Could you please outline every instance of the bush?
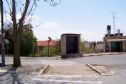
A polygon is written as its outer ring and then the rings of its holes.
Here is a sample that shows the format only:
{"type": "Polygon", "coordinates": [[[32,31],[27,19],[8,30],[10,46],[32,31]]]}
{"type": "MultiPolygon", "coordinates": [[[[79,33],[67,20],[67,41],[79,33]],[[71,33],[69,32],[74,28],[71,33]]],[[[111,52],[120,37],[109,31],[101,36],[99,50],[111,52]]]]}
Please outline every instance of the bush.
{"type": "Polygon", "coordinates": [[[48,51],[48,47],[44,47],[40,50],[39,54],[42,56],[48,56],[48,52],[49,54],[49,56],[53,56],[60,55],[60,47],[56,45],[57,46],[50,46],[48,51]]]}
{"type": "Polygon", "coordinates": [[[95,46],[91,47],[88,47],[90,48],[85,47],[85,41],[81,41],[80,46],[81,52],[84,53],[91,53],[95,52],[94,47],[95,46]]]}

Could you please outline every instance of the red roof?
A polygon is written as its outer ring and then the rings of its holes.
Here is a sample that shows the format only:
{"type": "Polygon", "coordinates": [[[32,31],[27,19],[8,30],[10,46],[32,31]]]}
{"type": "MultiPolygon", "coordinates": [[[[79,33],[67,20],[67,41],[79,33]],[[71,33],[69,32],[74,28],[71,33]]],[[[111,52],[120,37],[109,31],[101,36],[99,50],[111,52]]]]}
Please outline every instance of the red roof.
{"type": "MultiPolygon", "coordinates": [[[[47,46],[48,46],[48,40],[46,41],[37,41],[37,46],[44,46],[42,47],[47,46]]],[[[59,41],[52,40],[49,42],[49,46],[52,46],[57,45],[57,44],[59,41]]]]}

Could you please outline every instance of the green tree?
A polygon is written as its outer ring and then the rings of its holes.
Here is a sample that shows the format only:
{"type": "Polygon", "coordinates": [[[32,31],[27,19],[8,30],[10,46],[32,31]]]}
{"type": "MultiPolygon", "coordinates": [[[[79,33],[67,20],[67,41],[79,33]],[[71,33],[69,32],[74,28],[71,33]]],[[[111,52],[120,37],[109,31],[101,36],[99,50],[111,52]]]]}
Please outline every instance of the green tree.
{"type": "Polygon", "coordinates": [[[14,42],[13,33],[12,24],[8,23],[10,24],[7,24],[6,28],[5,26],[5,40],[6,38],[5,43],[5,53],[7,54],[11,54],[12,55],[14,51],[14,47],[12,46],[14,46],[14,42]],[[6,42],[7,41],[9,42],[6,42]]]}
{"type": "MultiPolygon", "coordinates": [[[[80,48],[82,53],[93,53],[94,52],[94,48],[92,46],[86,47],[86,43],[87,41],[81,41],[80,44],[80,48]]],[[[88,43],[89,43],[90,42],[88,42],[88,43]]]]}
{"type": "Polygon", "coordinates": [[[22,39],[21,37],[21,49],[20,47],[21,51],[21,55],[24,56],[28,56],[35,53],[37,45],[36,46],[37,42],[36,40],[38,40],[34,37],[33,32],[31,28],[32,28],[32,25],[28,24],[29,25],[24,25],[22,37],[21,35],[22,39]]]}
{"type": "MultiPolygon", "coordinates": [[[[32,25],[31,24],[27,24],[23,26],[23,29],[21,37],[21,41],[20,54],[22,56],[28,56],[35,53],[37,48],[37,44],[36,40],[38,40],[34,37],[33,32],[31,28],[32,28],[32,25]]],[[[8,42],[5,44],[6,53],[9,54],[13,54],[13,49],[14,51],[13,45],[14,47],[14,42],[12,30],[12,27],[8,27],[10,28],[5,28],[7,29],[5,33],[5,37],[8,42]]]]}
{"type": "MultiPolygon", "coordinates": [[[[18,67],[21,66],[20,53],[20,39],[22,38],[20,38],[22,34],[22,30],[26,15],[27,14],[30,3],[30,0],[26,0],[25,3],[25,5],[24,5],[21,17],[17,23],[16,10],[16,0],[12,0],[12,11],[11,15],[13,26],[14,41],[14,50],[13,65],[14,67],[18,67]]],[[[35,0],[34,0],[35,2],[37,1],[35,0]]]]}
{"type": "MultiPolygon", "coordinates": [[[[21,37],[23,29],[23,26],[26,20],[30,14],[33,15],[33,11],[34,11],[37,5],[37,2],[40,0],[24,0],[26,1],[22,0],[6,0],[7,4],[9,8],[8,7],[10,14],[8,15],[10,15],[12,22],[13,31],[14,47],[14,52],[13,61],[13,65],[14,67],[18,67],[21,66],[20,53],[20,47],[21,37]],[[18,13],[20,12],[21,17],[18,19],[17,18],[17,13],[18,13]]],[[[43,1],[50,2],[53,6],[57,5],[55,1],[56,0],[45,0],[43,1]]]]}

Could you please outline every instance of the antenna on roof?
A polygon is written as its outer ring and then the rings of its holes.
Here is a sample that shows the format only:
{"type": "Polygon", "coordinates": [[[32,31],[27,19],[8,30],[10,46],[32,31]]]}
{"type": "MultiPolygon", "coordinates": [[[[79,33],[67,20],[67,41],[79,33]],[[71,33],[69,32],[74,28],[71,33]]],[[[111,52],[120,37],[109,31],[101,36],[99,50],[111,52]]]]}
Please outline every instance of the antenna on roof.
{"type": "Polygon", "coordinates": [[[115,33],[115,12],[113,12],[113,23],[114,35],[115,33]]]}

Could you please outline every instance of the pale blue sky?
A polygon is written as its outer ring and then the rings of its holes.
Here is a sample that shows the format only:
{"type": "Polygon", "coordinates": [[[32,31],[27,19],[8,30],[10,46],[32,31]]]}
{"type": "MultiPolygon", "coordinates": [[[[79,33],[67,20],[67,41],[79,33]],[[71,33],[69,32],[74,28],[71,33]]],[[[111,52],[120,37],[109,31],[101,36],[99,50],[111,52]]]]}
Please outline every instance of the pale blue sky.
{"type": "MultiPolygon", "coordinates": [[[[46,38],[49,36],[55,39],[56,38],[60,38],[60,35],[63,33],[78,33],[82,34],[82,38],[84,38],[84,40],[91,40],[89,41],[98,40],[102,40],[103,37],[106,32],[106,26],[109,24],[113,26],[112,19],[113,12],[115,12],[116,20],[115,18],[116,25],[116,29],[120,29],[122,30],[120,31],[125,33],[126,29],[125,30],[126,14],[126,4],[125,6],[126,0],[62,0],[62,3],[55,7],[52,7],[47,4],[49,3],[39,2],[38,8],[35,15],[41,18],[38,18],[42,20],[41,21],[42,25],[34,30],[35,34],[38,38],[38,40],[48,39],[46,38]],[[48,28],[42,26],[43,25],[47,24],[46,25],[48,24],[52,25],[52,28],[48,26],[48,28]]],[[[112,27],[112,32],[114,31],[112,27]]]]}
{"type": "Polygon", "coordinates": [[[126,33],[126,0],[62,0],[61,4],[58,5],[54,7],[50,6],[49,3],[45,3],[43,0],[39,0],[38,7],[35,12],[33,22],[34,26],[38,26],[33,29],[34,33],[38,40],[47,40],[49,35],[53,39],[60,39],[60,35],[64,33],[79,33],[84,40],[93,41],[97,41],[102,40],[103,37],[106,32],[106,27],[108,24],[112,25],[112,33],[114,32],[113,27],[113,22],[112,15],[113,17],[113,12],[115,12],[115,17],[116,29],[120,29],[125,35],[126,33]]]}

